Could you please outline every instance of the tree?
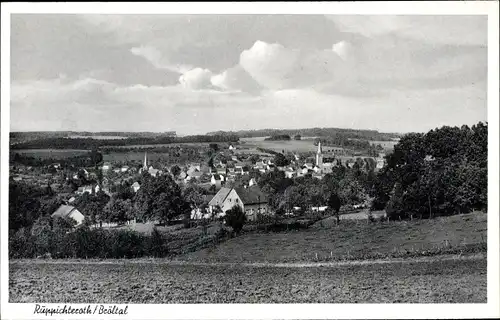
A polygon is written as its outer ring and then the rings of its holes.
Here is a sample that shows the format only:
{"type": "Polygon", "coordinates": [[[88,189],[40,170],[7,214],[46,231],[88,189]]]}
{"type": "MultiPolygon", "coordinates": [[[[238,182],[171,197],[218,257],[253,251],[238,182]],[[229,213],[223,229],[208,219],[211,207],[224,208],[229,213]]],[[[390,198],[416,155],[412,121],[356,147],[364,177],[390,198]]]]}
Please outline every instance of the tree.
{"type": "Polygon", "coordinates": [[[132,209],[132,204],[130,199],[126,200],[123,200],[119,198],[113,198],[105,205],[104,210],[105,221],[111,222],[122,223],[132,219],[133,218],[132,209]]]}
{"type": "Polygon", "coordinates": [[[99,190],[95,195],[91,195],[87,193],[85,193],[80,197],[76,199],[75,204],[76,208],[86,217],[88,218],[89,223],[94,224],[100,222],[106,221],[106,215],[104,215],[104,208],[111,198],[103,192],[99,190]]]}
{"type": "Polygon", "coordinates": [[[400,218],[404,217],[403,212],[403,193],[402,186],[400,183],[396,183],[394,186],[390,199],[387,204],[386,208],[386,212],[389,218],[395,218],[397,217],[400,218]]]}
{"type": "Polygon", "coordinates": [[[191,210],[187,210],[185,214],[185,220],[184,218],[185,226],[188,227],[189,225],[191,211],[198,211],[204,203],[204,197],[203,199],[204,190],[200,187],[197,185],[190,185],[183,191],[183,196],[185,200],[190,206],[191,210]]]}
{"type": "Polygon", "coordinates": [[[240,233],[246,221],[246,216],[241,207],[237,205],[234,206],[234,207],[227,211],[226,210],[226,214],[224,217],[225,221],[228,226],[232,227],[234,231],[238,234],[240,233]]]}
{"type": "Polygon", "coordinates": [[[126,183],[124,183],[117,186],[116,189],[114,196],[119,199],[124,200],[129,200],[133,199],[135,195],[131,188],[131,186],[126,183]]]}
{"type": "Polygon", "coordinates": [[[175,165],[171,167],[170,171],[173,176],[173,177],[177,178],[180,173],[181,173],[181,168],[177,165],[175,165]]]}
{"type": "Polygon", "coordinates": [[[277,153],[274,158],[274,162],[276,166],[281,167],[286,166],[290,164],[289,160],[281,153],[277,153]]]}
{"type": "Polygon", "coordinates": [[[372,184],[371,192],[374,197],[373,207],[379,209],[385,206],[394,215],[401,217],[411,217],[415,214],[425,217],[432,217],[438,214],[453,214],[486,208],[487,200],[487,125],[479,123],[470,128],[466,126],[458,127],[450,127],[446,126],[430,131],[425,134],[406,134],[394,148],[394,152],[386,157],[387,164],[377,175],[372,184]],[[397,190],[393,187],[398,183],[397,190]]]}
{"type": "Polygon", "coordinates": [[[9,184],[9,229],[17,230],[22,227],[30,227],[40,215],[41,211],[40,212],[41,204],[40,199],[44,192],[42,189],[28,184],[11,181],[9,184]]]}
{"type": "Polygon", "coordinates": [[[219,145],[216,143],[211,143],[210,142],[209,147],[212,151],[214,153],[218,152],[219,150],[219,145]]]}
{"type": "Polygon", "coordinates": [[[190,208],[189,203],[186,202],[182,195],[181,189],[170,176],[164,175],[153,179],[145,177],[140,189],[136,194],[135,199],[135,206],[138,217],[143,220],[151,220],[155,219],[163,223],[172,221],[172,219],[185,214],[190,208]]]}
{"type": "Polygon", "coordinates": [[[258,161],[259,161],[260,157],[259,156],[254,154],[255,155],[251,155],[248,159],[248,161],[251,161],[253,165],[254,164],[258,161]]]}
{"type": "Polygon", "coordinates": [[[336,218],[337,222],[337,226],[340,222],[339,212],[340,210],[341,204],[341,200],[337,194],[336,193],[332,193],[334,194],[331,194],[328,200],[328,205],[330,208],[330,209],[334,211],[336,218]]]}

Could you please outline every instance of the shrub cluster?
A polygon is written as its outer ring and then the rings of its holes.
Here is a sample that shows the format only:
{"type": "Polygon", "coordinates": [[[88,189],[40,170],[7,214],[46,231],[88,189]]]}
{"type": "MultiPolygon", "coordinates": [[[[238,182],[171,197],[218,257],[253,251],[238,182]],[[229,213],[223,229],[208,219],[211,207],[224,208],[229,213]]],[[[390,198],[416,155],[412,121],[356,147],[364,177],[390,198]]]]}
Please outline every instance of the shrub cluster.
{"type": "Polygon", "coordinates": [[[150,236],[133,231],[123,230],[90,229],[87,227],[82,227],[72,231],[67,231],[48,228],[39,228],[39,230],[31,230],[23,228],[11,233],[9,240],[9,254],[10,258],[37,258],[41,257],[64,258],[124,258],[153,257],[164,257],[169,253],[168,244],[164,235],[160,232],[154,229],[150,236]]]}

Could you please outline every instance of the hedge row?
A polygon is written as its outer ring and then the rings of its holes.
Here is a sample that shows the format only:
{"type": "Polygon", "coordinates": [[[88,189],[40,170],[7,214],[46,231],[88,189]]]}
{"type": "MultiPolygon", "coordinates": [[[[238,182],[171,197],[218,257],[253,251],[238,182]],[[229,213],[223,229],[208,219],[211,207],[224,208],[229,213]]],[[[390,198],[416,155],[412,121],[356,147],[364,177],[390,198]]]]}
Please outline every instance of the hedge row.
{"type": "Polygon", "coordinates": [[[99,229],[79,228],[71,232],[66,232],[47,230],[42,230],[42,232],[34,233],[30,230],[22,228],[16,232],[11,234],[9,238],[9,258],[38,258],[42,257],[61,258],[133,258],[149,256],[156,257],[164,257],[169,253],[168,246],[165,236],[161,233],[155,230],[149,235],[142,234],[134,231],[122,230],[109,230],[99,229]]]}

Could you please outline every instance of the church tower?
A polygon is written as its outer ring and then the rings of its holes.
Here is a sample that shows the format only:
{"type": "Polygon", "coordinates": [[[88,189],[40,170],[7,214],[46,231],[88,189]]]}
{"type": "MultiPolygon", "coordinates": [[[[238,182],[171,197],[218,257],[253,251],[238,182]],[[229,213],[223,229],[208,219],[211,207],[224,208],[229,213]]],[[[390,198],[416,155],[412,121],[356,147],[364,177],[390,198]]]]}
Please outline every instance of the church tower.
{"type": "Polygon", "coordinates": [[[144,162],[143,167],[143,171],[147,171],[148,170],[147,161],[147,152],[145,152],[144,162]]]}
{"type": "Polygon", "coordinates": [[[320,168],[321,170],[323,167],[323,157],[321,144],[320,140],[318,143],[318,147],[316,157],[316,166],[320,168]]]}

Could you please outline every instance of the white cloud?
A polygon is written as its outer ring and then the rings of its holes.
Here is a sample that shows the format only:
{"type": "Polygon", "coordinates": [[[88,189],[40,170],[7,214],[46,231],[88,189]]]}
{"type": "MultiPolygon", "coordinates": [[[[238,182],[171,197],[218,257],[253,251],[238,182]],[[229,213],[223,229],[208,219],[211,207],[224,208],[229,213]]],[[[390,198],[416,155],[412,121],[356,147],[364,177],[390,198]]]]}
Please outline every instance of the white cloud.
{"type": "Polygon", "coordinates": [[[307,50],[289,49],[279,44],[269,44],[258,40],[250,49],[243,51],[240,57],[240,65],[262,86],[273,90],[311,88],[326,93],[364,96],[384,93],[396,89],[424,89],[431,90],[437,87],[455,87],[485,80],[487,65],[486,49],[481,47],[441,46],[431,46],[419,41],[400,38],[390,35],[385,35],[370,39],[366,39],[353,43],[342,41],[334,44],[331,50],[307,50]]]}
{"type": "Polygon", "coordinates": [[[347,60],[350,56],[352,48],[352,46],[349,42],[345,41],[340,41],[340,42],[333,44],[332,49],[335,53],[339,55],[342,59],[347,60]]]}
{"type": "Polygon", "coordinates": [[[130,49],[130,52],[135,55],[144,57],[146,59],[154,66],[160,69],[164,69],[175,72],[180,73],[185,73],[193,69],[194,67],[189,65],[181,64],[176,64],[172,63],[157,49],[151,46],[141,46],[139,47],[134,47],[130,49]]]}
{"type": "Polygon", "coordinates": [[[336,25],[347,32],[352,32],[361,34],[368,37],[375,37],[390,34],[395,34],[401,37],[412,39],[434,44],[467,45],[474,45],[487,46],[487,17],[476,15],[462,15],[460,16],[448,15],[375,15],[371,16],[361,15],[327,15],[336,25]]]}
{"type": "Polygon", "coordinates": [[[186,72],[180,76],[179,81],[181,85],[185,88],[190,89],[197,90],[209,87],[211,83],[212,72],[208,69],[196,68],[186,72]]]}
{"type": "Polygon", "coordinates": [[[307,88],[328,81],[339,81],[346,75],[346,67],[337,53],[331,50],[306,50],[290,49],[278,44],[271,44],[261,41],[257,41],[251,48],[242,52],[240,56],[240,65],[261,85],[269,89],[280,90],[294,88],[307,88]]]}
{"type": "Polygon", "coordinates": [[[239,64],[233,67],[226,70],[219,74],[212,76],[211,81],[212,85],[221,89],[231,91],[231,90],[242,91],[252,93],[258,93],[262,89],[259,85],[239,64]]]}
{"type": "Polygon", "coordinates": [[[85,23],[73,16],[36,18],[26,15],[13,20],[13,46],[16,58],[11,89],[12,122],[16,128],[48,130],[78,129],[83,130],[173,130],[206,132],[210,130],[273,127],[336,126],[375,128],[386,130],[414,130],[443,123],[458,124],[486,117],[485,106],[487,61],[486,34],[486,19],[482,17],[444,16],[333,16],[331,21],[322,16],[235,16],[200,15],[195,17],[175,15],[97,15],[84,17],[85,23]],[[39,80],[54,77],[65,74],[54,80],[39,80]],[[245,112],[232,112],[238,107],[245,112]]]}

